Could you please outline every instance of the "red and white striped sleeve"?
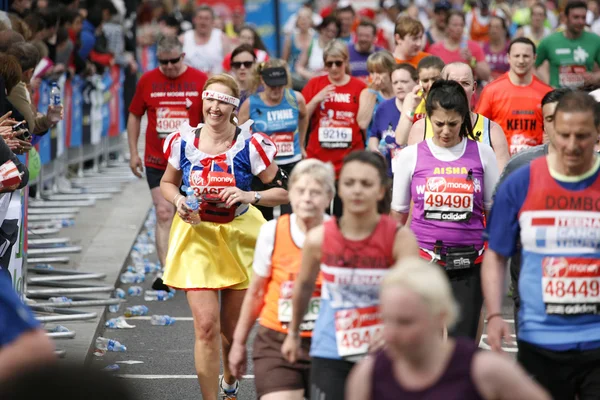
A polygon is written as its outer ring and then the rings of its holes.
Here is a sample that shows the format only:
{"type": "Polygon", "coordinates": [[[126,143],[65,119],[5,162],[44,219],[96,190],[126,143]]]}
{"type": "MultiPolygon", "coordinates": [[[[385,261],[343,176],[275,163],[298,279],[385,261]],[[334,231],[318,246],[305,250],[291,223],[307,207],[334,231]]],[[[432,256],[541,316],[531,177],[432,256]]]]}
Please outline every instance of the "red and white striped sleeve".
{"type": "Polygon", "coordinates": [[[181,136],[179,132],[173,132],[165,139],[163,147],[163,151],[170,165],[174,167],[175,169],[180,170],[181,166],[180,165],[181,143],[181,136]]]}
{"type": "Polygon", "coordinates": [[[255,133],[250,137],[249,147],[249,151],[252,174],[256,176],[262,172],[271,165],[277,154],[277,150],[275,145],[267,135],[260,133],[255,133]]]}

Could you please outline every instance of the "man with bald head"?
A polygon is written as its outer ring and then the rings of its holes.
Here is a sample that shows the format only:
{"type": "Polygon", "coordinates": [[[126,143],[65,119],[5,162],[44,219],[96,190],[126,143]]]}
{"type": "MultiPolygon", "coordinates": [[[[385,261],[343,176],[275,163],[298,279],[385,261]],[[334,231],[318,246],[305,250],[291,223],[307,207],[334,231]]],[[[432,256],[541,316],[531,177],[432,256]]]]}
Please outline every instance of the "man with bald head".
{"type": "MultiPolygon", "coordinates": [[[[482,115],[471,112],[473,131],[479,141],[490,145],[494,150],[500,172],[504,168],[510,157],[507,143],[505,135],[500,125],[482,115]]],[[[470,102],[476,89],[476,84],[471,67],[465,63],[455,62],[446,65],[442,71],[441,75],[441,79],[452,80],[457,82],[463,87],[470,102]]],[[[423,118],[415,123],[411,128],[408,139],[407,145],[416,144],[433,135],[430,118],[423,118]]],[[[417,96],[417,88],[408,96],[417,96]]]]}

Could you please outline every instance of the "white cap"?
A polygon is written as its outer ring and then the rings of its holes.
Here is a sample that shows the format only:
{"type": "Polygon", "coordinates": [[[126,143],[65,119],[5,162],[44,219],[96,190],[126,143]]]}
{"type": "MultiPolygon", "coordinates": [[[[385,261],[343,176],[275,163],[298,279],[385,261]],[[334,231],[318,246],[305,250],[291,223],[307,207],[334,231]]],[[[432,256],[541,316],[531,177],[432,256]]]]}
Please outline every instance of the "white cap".
{"type": "Polygon", "coordinates": [[[383,8],[388,9],[386,8],[390,8],[396,5],[396,1],[392,0],[385,0],[383,3],[383,8]]]}
{"type": "Polygon", "coordinates": [[[349,7],[351,6],[351,2],[348,0],[340,0],[337,5],[336,8],[339,9],[349,7]]]}
{"type": "Polygon", "coordinates": [[[592,97],[594,97],[597,102],[600,102],[600,88],[589,93],[592,97]]]}

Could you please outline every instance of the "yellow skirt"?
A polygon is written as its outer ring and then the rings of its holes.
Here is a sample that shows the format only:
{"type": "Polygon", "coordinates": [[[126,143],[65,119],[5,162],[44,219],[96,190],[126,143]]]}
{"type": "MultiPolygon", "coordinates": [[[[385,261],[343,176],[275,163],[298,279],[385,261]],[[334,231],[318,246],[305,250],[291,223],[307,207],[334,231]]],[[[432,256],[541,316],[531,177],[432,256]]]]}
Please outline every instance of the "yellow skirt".
{"type": "Polygon", "coordinates": [[[260,228],[265,221],[261,213],[257,208],[250,206],[246,212],[228,223],[223,223],[202,222],[197,225],[190,225],[184,221],[176,214],[171,229],[163,281],[166,285],[178,289],[210,289],[217,290],[226,288],[240,290],[245,289],[249,286],[255,246],[260,228]]]}

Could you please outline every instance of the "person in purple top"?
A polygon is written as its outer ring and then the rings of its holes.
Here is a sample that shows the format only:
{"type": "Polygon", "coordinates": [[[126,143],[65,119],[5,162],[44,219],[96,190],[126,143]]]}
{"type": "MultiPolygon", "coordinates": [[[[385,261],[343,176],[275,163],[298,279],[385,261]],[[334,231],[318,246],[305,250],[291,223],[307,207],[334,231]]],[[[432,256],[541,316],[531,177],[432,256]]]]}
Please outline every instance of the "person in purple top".
{"type": "Polygon", "coordinates": [[[376,25],[372,22],[367,20],[362,20],[356,28],[356,43],[352,43],[348,44],[351,75],[358,78],[367,79],[369,75],[367,68],[367,60],[370,55],[383,49],[374,45],[377,29],[376,25]]]}
{"type": "Polygon", "coordinates": [[[490,146],[474,140],[468,99],[464,90],[458,82],[440,79],[433,84],[426,101],[426,112],[432,124],[433,137],[414,145],[408,146],[399,153],[395,160],[392,208],[401,224],[406,224],[412,200],[413,204],[411,226],[419,244],[421,256],[428,261],[437,263],[445,269],[450,279],[454,293],[461,307],[461,316],[451,335],[469,337],[476,341],[482,303],[481,280],[480,268],[484,250],[483,236],[484,226],[484,212],[491,208],[494,189],[499,176],[495,154],[490,146]]]}
{"type": "Polygon", "coordinates": [[[402,64],[396,64],[391,75],[391,79],[393,90],[395,97],[384,101],[379,105],[375,112],[371,126],[369,130],[368,149],[372,151],[381,153],[386,159],[388,164],[388,175],[392,177],[392,160],[400,149],[404,147],[396,144],[395,135],[395,130],[401,115],[400,112],[403,102],[407,94],[411,92],[418,81],[418,75],[416,69],[410,64],[404,63],[402,64]]]}
{"type": "Polygon", "coordinates": [[[490,20],[489,33],[489,42],[484,44],[482,47],[486,60],[490,67],[492,80],[503,74],[509,70],[510,66],[508,62],[508,49],[510,37],[506,23],[504,19],[494,15],[490,20]]]}
{"type": "Polygon", "coordinates": [[[445,326],[450,326],[457,320],[458,306],[447,278],[438,267],[417,258],[403,258],[383,279],[380,296],[380,309],[383,325],[383,347],[370,357],[366,358],[353,368],[346,384],[346,400],[485,400],[550,400],[550,396],[536,383],[529,378],[523,369],[506,357],[486,351],[479,351],[474,343],[463,338],[445,340],[441,333],[445,326]]]}

